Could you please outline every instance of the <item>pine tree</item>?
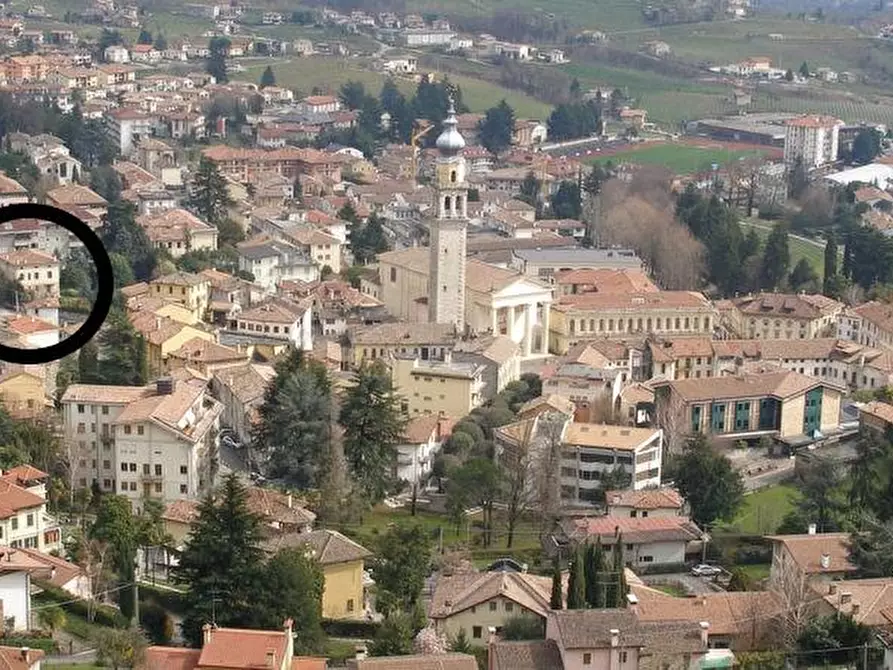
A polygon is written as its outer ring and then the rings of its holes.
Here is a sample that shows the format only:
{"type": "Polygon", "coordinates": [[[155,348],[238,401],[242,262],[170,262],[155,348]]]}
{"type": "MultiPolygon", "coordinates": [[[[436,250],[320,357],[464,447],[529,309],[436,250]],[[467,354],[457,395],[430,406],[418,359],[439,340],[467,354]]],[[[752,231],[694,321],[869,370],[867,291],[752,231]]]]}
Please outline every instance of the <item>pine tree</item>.
{"type": "Polygon", "coordinates": [[[613,554],[613,573],[612,577],[614,582],[613,589],[613,601],[610,600],[605,604],[610,607],[625,608],[627,603],[626,598],[628,588],[626,583],[625,572],[622,533],[618,532],[615,538],[613,554]]]}
{"type": "Polygon", "coordinates": [[[568,585],[567,602],[567,609],[584,609],[586,606],[585,588],[586,588],[584,571],[585,555],[582,547],[578,547],[575,552],[571,560],[568,585]]]}
{"type": "Polygon", "coordinates": [[[213,37],[209,43],[209,55],[206,64],[206,71],[215,78],[217,84],[228,83],[228,77],[226,65],[227,54],[231,43],[230,40],[224,37],[213,37]]]}
{"type": "Polygon", "coordinates": [[[553,568],[550,605],[551,609],[555,610],[559,610],[563,608],[563,599],[562,576],[559,561],[557,557],[553,562],[553,568]]]}
{"type": "Polygon", "coordinates": [[[594,545],[593,554],[593,578],[592,599],[590,602],[592,608],[604,608],[606,599],[605,592],[606,590],[604,582],[605,576],[604,572],[605,568],[605,555],[603,547],[601,543],[601,538],[597,537],[594,545]]]}
{"type": "Polygon", "coordinates": [[[238,226],[233,224],[229,217],[229,209],[233,204],[226,181],[215,163],[204,157],[200,160],[198,169],[193,178],[192,193],[189,204],[199,217],[218,228],[220,246],[231,244],[241,241],[241,231],[238,226]]]}
{"type": "Polygon", "coordinates": [[[262,89],[268,87],[275,86],[276,82],[275,75],[273,71],[271,66],[267,66],[263,72],[260,79],[260,86],[262,89]]]}

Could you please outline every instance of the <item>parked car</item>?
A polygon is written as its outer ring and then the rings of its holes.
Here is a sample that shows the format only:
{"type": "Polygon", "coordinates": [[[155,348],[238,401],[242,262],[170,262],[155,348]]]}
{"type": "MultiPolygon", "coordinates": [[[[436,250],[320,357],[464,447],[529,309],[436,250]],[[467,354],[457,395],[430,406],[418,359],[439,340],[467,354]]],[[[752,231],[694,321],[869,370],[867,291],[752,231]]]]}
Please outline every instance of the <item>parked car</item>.
{"type": "Polygon", "coordinates": [[[706,564],[700,564],[695,566],[691,570],[691,574],[695,576],[708,577],[720,574],[723,571],[718,567],[706,564]]]}

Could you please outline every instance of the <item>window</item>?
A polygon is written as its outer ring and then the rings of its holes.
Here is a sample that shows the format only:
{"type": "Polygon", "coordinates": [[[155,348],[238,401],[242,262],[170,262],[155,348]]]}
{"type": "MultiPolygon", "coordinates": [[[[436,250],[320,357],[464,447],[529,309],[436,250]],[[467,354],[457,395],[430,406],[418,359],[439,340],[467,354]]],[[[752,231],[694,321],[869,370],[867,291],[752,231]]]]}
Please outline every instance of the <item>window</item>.
{"type": "Polygon", "coordinates": [[[127,472],[128,470],[128,468],[127,463],[122,462],[121,465],[121,471],[123,472],[127,472]]]}
{"type": "Polygon", "coordinates": [[[506,612],[510,612],[513,611],[513,605],[514,603],[508,601],[504,603],[504,608],[506,612]]]}
{"type": "Polygon", "coordinates": [[[492,600],[489,604],[489,610],[492,611],[496,611],[497,609],[498,603],[492,600]]]}
{"type": "Polygon", "coordinates": [[[150,464],[143,464],[143,475],[149,475],[151,470],[149,469],[151,468],[150,464]]]}
{"type": "Polygon", "coordinates": [[[154,469],[154,473],[157,477],[162,475],[162,465],[160,464],[155,464],[154,469]]]}
{"type": "Polygon", "coordinates": [[[583,661],[582,661],[584,665],[591,665],[592,661],[592,654],[589,652],[584,652],[583,655],[583,661]]]}
{"type": "Polygon", "coordinates": [[[183,465],[181,466],[180,467],[180,473],[181,475],[185,475],[188,473],[188,469],[187,466],[183,465]]]}
{"type": "Polygon", "coordinates": [[[125,425],[124,428],[124,434],[129,435],[130,435],[132,431],[132,427],[129,425],[125,425]]]}
{"type": "Polygon", "coordinates": [[[390,281],[392,282],[396,282],[396,278],[397,274],[396,268],[392,267],[391,269],[390,267],[390,281]]]}
{"type": "Polygon", "coordinates": [[[77,408],[78,413],[82,414],[85,412],[85,408],[84,404],[79,404],[78,403],[77,408]]]}
{"type": "Polygon", "coordinates": [[[18,518],[14,517],[11,520],[11,526],[12,530],[17,530],[18,528],[18,518]]]}
{"type": "Polygon", "coordinates": [[[346,611],[349,612],[353,612],[354,610],[354,600],[352,599],[348,599],[346,605],[346,611]]]}
{"type": "Polygon", "coordinates": [[[109,460],[104,460],[103,463],[103,469],[107,470],[111,468],[111,465],[109,460]]]}
{"type": "Polygon", "coordinates": [[[187,485],[183,484],[181,484],[179,488],[181,494],[187,494],[188,490],[187,485]]]}
{"type": "Polygon", "coordinates": [[[138,425],[137,428],[137,434],[139,435],[143,435],[144,433],[144,426],[142,425],[138,425]]]}
{"type": "Polygon", "coordinates": [[[34,515],[33,513],[29,513],[26,518],[26,524],[29,528],[34,526],[34,515]]]}
{"type": "Polygon", "coordinates": [[[482,627],[480,626],[473,626],[472,631],[472,635],[474,639],[480,639],[482,636],[482,627]]]}
{"type": "Polygon", "coordinates": [[[626,663],[627,661],[627,651],[621,651],[619,654],[620,659],[620,663],[626,663]]]}
{"type": "Polygon", "coordinates": [[[137,470],[137,464],[135,463],[131,463],[130,462],[129,467],[130,472],[136,472],[137,470]]]}
{"type": "Polygon", "coordinates": [[[154,489],[155,493],[162,493],[162,483],[158,482],[154,484],[154,489]]]}

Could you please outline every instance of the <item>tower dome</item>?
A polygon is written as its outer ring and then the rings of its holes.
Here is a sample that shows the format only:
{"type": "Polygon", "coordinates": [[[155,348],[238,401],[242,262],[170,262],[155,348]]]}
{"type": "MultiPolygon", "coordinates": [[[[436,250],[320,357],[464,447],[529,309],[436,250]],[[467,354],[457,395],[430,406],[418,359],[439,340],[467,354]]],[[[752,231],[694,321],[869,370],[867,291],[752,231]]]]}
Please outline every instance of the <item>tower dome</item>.
{"type": "Polygon", "coordinates": [[[455,110],[453,101],[451,96],[447,118],[443,121],[443,130],[436,141],[436,145],[442,154],[450,156],[456,154],[466,146],[464,139],[457,129],[458,123],[455,114],[455,110]]]}

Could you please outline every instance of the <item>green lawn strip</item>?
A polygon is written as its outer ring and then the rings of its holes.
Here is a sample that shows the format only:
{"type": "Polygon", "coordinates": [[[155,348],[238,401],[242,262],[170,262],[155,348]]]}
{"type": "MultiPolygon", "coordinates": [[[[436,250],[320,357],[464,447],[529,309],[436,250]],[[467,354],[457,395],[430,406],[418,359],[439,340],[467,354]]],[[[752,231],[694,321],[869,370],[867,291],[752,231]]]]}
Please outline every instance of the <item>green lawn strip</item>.
{"type": "Polygon", "coordinates": [[[783,519],[792,509],[799,495],[795,487],[788,484],[779,484],[758,490],[744,497],[744,501],[735,518],[724,527],[728,530],[750,535],[762,535],[774,533],[783,519]]]}
{"type": "MultiPolygon", "coordinates": [[[[792,270],[801,259],[806,259],[820,278],[824,276],[824,249],[804,240],[789,237],[789,247],[791,258],[790,266],[792,270]]],[[[755,230],[764,243],[768,237],[772,223],[765,221],[758,221],[755,226],[747,219],[740,222],[745,231],[755,230]]]]}
{"type": "Polygon", "coordinates": [[[678,174],[688,174],[710,170],[713,164],[724,165],[746,157],[763,155],[759,150],[745,151],[720,148],[706,148],[674,143],[656,143],[650,146],[646,142],[628,151],[615,154],[597,157],[591,162],[603,164],[611,160],[615,164],[625,162],[663,166],[678,174]]]}

